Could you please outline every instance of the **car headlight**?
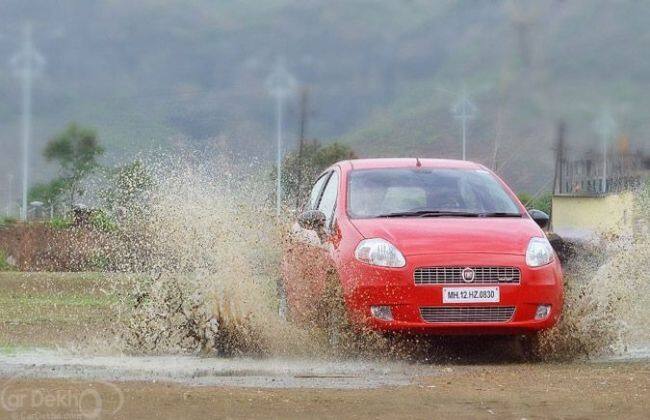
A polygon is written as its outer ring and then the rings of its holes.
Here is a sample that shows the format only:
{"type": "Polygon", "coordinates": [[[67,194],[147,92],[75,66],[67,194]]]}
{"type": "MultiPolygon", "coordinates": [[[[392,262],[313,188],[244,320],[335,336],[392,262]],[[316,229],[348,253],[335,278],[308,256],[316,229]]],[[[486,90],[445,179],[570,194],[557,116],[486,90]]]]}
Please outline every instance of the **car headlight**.
{"type": "Polygon", "coordinates": [[[547,238],[533,237],[529,242],[526,253],[526,264],[531,267],[539,267],[551,263],[554,258],[554,251],[547,238]]]}
{"type": "Polygon", "coordinates": [[[383,239],[377,238],[362,240],[357,247],[355,251],[355,257],[360,261],[372,265],[384,267],[391,267],[395,268],[404,267],[406,263],[405,259],[401,252],[391,243],[383,239]]]}

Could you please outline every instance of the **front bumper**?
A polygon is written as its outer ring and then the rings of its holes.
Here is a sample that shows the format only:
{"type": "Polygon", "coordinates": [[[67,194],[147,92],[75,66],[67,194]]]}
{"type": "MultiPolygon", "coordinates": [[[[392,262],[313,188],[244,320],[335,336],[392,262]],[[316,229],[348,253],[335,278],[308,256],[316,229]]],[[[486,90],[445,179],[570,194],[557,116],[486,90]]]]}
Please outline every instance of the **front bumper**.
{"type": "Polygon", "coordinates": [[[400,269],[375,268],[356,261],[350,262],[341,278],[350,319],[355,324],[378,331],[424,334],[517,334],[534,332],[552,327],[560,317],[563,301],[563,288],[561,268],[557,262],[538,268],[526,267],[523,255],[511,255],[468,253],[409,256],[407,266],[400,269]],[[500,298],[498,303],[443,303],[442,292],[443,287],[468,287],[495,286],[491,284],[416,285],[413,278],[414,268],[432,266],[497,266],[518,267],[521,272],[520,284],[499,284],[500,298]],[[424,307],[501,307],[514,306],[514,313],[509,320],[496,322],[427,322],[421,317],[420,309],[424,307]],[[393,321],[384,321],[371,316],[370,309],[374,305],[390,305],[393,321]],[[550,313],[545,319],[535,320],[535,313],[539,305],[551,305],[550,313]]]}

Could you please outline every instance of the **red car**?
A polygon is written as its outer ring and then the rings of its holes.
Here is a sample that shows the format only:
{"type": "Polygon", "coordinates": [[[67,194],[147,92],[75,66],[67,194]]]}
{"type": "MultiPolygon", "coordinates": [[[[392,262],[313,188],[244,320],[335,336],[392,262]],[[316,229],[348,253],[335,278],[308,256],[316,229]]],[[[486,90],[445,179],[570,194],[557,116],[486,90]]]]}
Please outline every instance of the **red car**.
{"type": "Polygon", "coordinates": [[[526,209],[503,181],[482,165],[464,161],[424,159],[369,159],[343,161],[332,165],[316,181],[304,210],[293,229],[293,239],[284,257],[283,301],[292,320],[308,322],[327,317],[323,303],[332,285],[341,292],[347,319],[354,325],[378,331],[433,334],[526,334],[552,327],[561,315],[563,299],[563,279],[560,264],[542,229],[548,222],[548,216],[540,211],[526,209]]]}

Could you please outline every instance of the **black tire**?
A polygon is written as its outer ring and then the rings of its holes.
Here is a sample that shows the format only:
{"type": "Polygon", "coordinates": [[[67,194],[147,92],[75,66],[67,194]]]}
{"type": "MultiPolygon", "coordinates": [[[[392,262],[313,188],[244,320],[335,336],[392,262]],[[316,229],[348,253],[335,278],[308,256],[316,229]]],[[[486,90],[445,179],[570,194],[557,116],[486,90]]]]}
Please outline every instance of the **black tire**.
{"type": "Polygon", "coordinates": [[[537,332],[519,336],[516,337],[517,343],[517,349],[519,353],[523,360],[530,362],[536,362],[541,360],[541,355],[539,350],[540,344],[539,333],[537,332]]]}

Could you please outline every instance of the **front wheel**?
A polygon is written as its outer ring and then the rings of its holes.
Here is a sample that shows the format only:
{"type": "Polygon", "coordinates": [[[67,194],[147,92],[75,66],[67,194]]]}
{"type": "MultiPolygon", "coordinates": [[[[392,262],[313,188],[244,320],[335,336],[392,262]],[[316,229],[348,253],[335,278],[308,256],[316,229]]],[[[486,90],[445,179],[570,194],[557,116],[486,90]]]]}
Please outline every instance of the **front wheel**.
{"type": "Polygon", "coordinates": [[[342,288],[339,279],[335,273],[331,272],[328,276],[325,292],[323,298],[322,310],[324,312],[321,317],[322,327],[326,336],[327,342],[332,349],[339,350],[346,347],[346,343],[349,343],[350,339],[351,326],[348,320],[342,288]]]}
{"type": "Polygon", "coordinates": [[[540,334],[537,332],[528,334],[515,337],[515,342],[517,351],[522,358],[526,361],[541,361],[540,346],[540,334]]]}

